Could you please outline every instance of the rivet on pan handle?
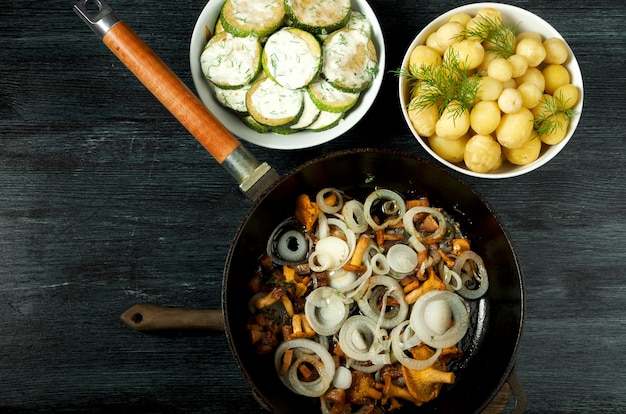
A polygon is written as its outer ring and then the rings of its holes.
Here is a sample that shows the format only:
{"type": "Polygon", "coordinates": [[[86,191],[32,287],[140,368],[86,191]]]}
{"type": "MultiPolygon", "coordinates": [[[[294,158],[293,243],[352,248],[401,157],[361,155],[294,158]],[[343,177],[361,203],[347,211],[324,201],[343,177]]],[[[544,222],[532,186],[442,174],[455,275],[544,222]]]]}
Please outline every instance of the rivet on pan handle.
{"type": "Polygon", "coordinates": [[[191,91],[132,29],[116,15],[108,4],[100,0],[79,0],[74,6],[74,10],[93,31],[100,36],[105,44],[177,119],[238,182],[242,191],[254,200],[266,191],[278,178],[278,174],[267,164],[258,162],[206,107],[195,94],[191,91]]]}

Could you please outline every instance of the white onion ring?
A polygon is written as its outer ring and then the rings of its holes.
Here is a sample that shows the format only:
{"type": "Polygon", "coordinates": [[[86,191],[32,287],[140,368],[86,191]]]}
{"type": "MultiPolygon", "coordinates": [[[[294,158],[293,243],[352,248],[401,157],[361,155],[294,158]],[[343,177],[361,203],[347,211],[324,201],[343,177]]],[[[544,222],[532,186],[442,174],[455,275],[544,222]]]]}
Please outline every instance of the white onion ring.
{"type": "MultiPolygon", "coordinates": [[[[274,363],[277,374],[279,373],[282,365],[282,360],[284,352],[288,349],[296,348],[302,348],[311,351],[317,355],[323,364],[323,372],[318,372],[321,377],[325,371],[327,377],[330,379],[334,378],[335,372],[335,364],[333,359],[328,350],[318,343],[309,339],[302,338],[298,338],[281,343],[276,349],[274,357],[274,363]]],[[[298,393],[290,381],[288,375],[279,375],[280,378],[284,385],[292,391],[298,393]]],[[[322,392],[322,394],[327,391],[327,390],[331,382],[329,379],[328,385],[322,392]]]]}
{"type": "Polygon", "coordinates": [[[409,307],[405,299],[404,292],[398,281],[391,277],[387,276],[372,276],[370,279],[370,285],[365,295],[357,301],[359,308],[363,314],[377,322],[382,317],[380,323],[380,327],[385,328],[393,328],[399,323],[407,318],[409,307]],[[384,312],[379,311],[377,305],[369,303],[373,289],[378,286],[383,286],[387,288],[387,293],[398,301],[399,305],[396,316],[388,320],[384,315],[384,312]],[[373,310],[373,305],[377,308],[373,310]]]}
{"type": "Polygon", "coordinates": [[[425,293],[417,299],[413,306],[410,318],[410,323],[412,328],[419,337],[428,345],[434,348],[444,348],[452,346],[458,343],[466,334],[469,324],[469,308],[463,299],[457,294],[444,290],[432,290],[425,293]],[[452,318],[454,322],[453,326],[444,333],[440,335],[430,329],[425,319],[425,308],[431,300],[445,300],[451,308],[452,318]]]}
{"type": "Polygon", "coordinates": [[[342,350],[348,357],[358,361],[371,361],[373,356],[381,351],[376,346],[378,338],[386,335],[386,331],[382,330],[377,331],[376,326],[374,321],[366,316],[360,315],[356,315],[348,318],[344,323],[339,332],[338,338],[342,350]]]}
{"type": "Polygon", "coordinates": [[[342,325],[349,315],[349,305],[352,301],[347,299],[343,294],[331,287],[325,286],[313,290],[306,298],[305,307],[305,314],[308,322],[313,330],[320,335],[325,336],[332,335],[339,331],[342,325]]]}
{"type": "Polygon", "coordinates": [[[349,228],[358,234],[365,232],[368,228],[368,224],[365,217],[364,208],[363,204],[359,201],[355,199],[352,199],[345,203],[341,212],[343,216],[347,226],[349,228]]]}
{"type": "Polygon", "coordinates": [[[339,190],[335,188],[329,187],[330,188],[325,188],[319,191],[316,196],[316,202],[321,211],[328,214],[333,214],[338,212],[342,209],[343,205],[343,197],[339,190]],[[325,195],[329,194],[337,196],[337,202],[334,206],[330,206],[325,203],[325,195]]]}
{"type": "Polygon", "coordinates": [[[365,218],[370,227],[371,227],[376,231],[384,229],[399,222],[405,214],[406,210],[406,204],[403,198],[396,192],[386,189],[378,189],[368,195],[364,204],[364,210],[365,218]],[[398,211],[396,215],[387,219],[380,225],[374,222],[371,216],[371,208],[374,202],[379,199],[387,199],[395,202],[398,207],[398,211]]]}
{"type": "Polygon", "coordinates": [[[414,272],[418,264],[418,256],[415,250],[407,245],[398,243],[390,247],[387,252],[387,261],[390,267],[394,272],[393,276],[397,278],[401,278],[409,274],[414,272]]]}
{"type": "Polygon", "coordinates": [[[446,221],[442,212],[435,208],[423,206],[415,206],[406,211],[402,219],[406,231],[412,236],[414,236],[422,243],[430,244],[439,240],[444,236],[447,229],[446,221]],[[438,223],[438,228],[436,232],[428,236],[424,236],[417,230],[413,221],[415,215],[421,213],[426,213],[432,215],[438,223]]]}
{"type": "Polygon", "coordinates": [[[469,289],[465,283],[461,283],[461,287],[457,290],[458,294],[468,299],[477,299],[484,295],[488,289],[489,285],[489,281],[487,271],[482,258],[476,253],[470,250],[466,250],[458,256],[452,269],[453,272],[462,277],[462,269],[467,260],[471,260],[476,264],[478,271],[478,277],[476,278],[479,283],[478,289],[469,289]]]}
{"type": "Polygon", "coordinates": [[[295,393],[309,397],[320,397],[327,391],[331,384],[332,378],[331,376],[330,378],[323,362],[314,355],[306,354],[301,354],[289,368],[287,374],[287,378],[292,388],[295,393]],[[307,363],[313,366],[318,371],[319,376],[316,380],[309,382],[304,382],[299,379],[298,372],[298,367],[303,363],[307,363]]]}
{"type": "Polygon", "coordinates": [[[319,272],[326,270],[331,270],[336,269],[344,265],[349,260],[350,246],[343,240],[334,236],[328,236],[317,241],[314,251],[309,256],[309,264],[312,270],[319,272]]]}
{"type": "Polygon", "coordinates": [[[442,348],[437,348],[434,354],[429,358],[425,360],[418,360],[408,357],[404,352],[403,345],[400,338],[401,333],[404,327],[408,327],[410,322],[407,320],[398,325],[392,330],[390,335],[391,337],[392,350],[397,360],[403,365],[412,370],[423,370],[433,365],[433,364],[438,358],[442,351],[442,348]]]}
{"type": "Polygon", "coordinates": [[[388,274],[390,270],[390,266],[388,261],[387,256],[381,253],[377,253],[370,259],[369,263],[371,267],[373,273],[377,275],[384,275],[388,274]]]}

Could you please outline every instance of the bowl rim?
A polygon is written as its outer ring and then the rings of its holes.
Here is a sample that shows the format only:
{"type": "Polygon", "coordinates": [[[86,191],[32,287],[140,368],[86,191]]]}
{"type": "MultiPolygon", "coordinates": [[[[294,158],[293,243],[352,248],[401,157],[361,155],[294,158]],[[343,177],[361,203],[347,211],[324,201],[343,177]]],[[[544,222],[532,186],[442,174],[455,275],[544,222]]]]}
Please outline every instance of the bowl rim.
{"type": "Polygon", "coordinates": [[[290,150],[305,149],[326,143],[341,136],[356,125],[368,112],[378,95],[381,88],[384,76],[386,61],[386,54],[384,37],[380,23],[373,10],[366,0],[351,0],[352,8],[364,14],[372,24],[372,40],[377,50],[379,71],[372,84],[368,89],[362,92],[357,103],[344,117],[337,126],[324,131],[300,131],[296,133],[285,135],[274,133],[259,133],[244,125],[242,121],[231,111],[221,106],[217,101],[202,73],[199,62],[199,58],[206,43],[206,30],[213,30],[222,5],[225,0],[209,0],[205,5],[194,26],[189,47],[189,62],[193,82],[199,98],[230,132],[238,138],[253,144],[271,149],[290,150]]]}
{"type": "Polygon", "coordinates": [[[461,163],[457,164],[448,161],[439,156],[416,131],[411,122],[406,111],[408,83],[404,77],[399,78],[398,89],[401,110],[406,123],[415,138],[424,149],[435,159],[451,169],[466,175],[481,178],[496,179],[516,177],[538,169],[554,158],[566,145],[574,134],[582,115],[584,96],[583,78],[580,66],[570,46],[560,33],[549,23],[541,17],[523,8],[508,4],[493,2],[479,2],[461,6],[451,9],[435,18],[414,37],[403,58],[401,67],[406,67],[411,52],[417,45],[425,43],[425,36],[446,21],[453,15],[459,13],[465,13],[474,14],[481,9],[491,7],[499,10],[506,17],[519,16],[515,23],[519,23],[520,31],[530,30],[540,32],[544,38],[551,37],[556,37],[564,41],[569,51],[569,57],[565,64],[571,76],[571,83],[578,86],[580,94],[578,103],[573,107],[575,114],[570,120],[567,136],[558,144],[543,149],[537,160],[525,165],[506,164],[493,172],[483,173],[471,171],[461,163]],[[523,22],[529,20],[540,23],[540,28],[535,24],[529,27],[523,22]]]}

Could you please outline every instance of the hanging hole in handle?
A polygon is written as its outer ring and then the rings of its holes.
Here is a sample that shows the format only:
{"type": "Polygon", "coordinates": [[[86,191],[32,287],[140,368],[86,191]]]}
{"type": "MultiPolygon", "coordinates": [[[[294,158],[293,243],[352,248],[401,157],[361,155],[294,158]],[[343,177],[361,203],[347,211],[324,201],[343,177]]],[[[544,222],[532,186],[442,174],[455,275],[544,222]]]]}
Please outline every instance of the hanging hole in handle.
{"type": "Polygon", "coordinates": [[[102,37],[117,23],[120,21],[119,17],[115,14],[110,6],[105,2],[101,0],[80,0],[74,4],[74,10],[79,17],[97,34],[102,37]]]}

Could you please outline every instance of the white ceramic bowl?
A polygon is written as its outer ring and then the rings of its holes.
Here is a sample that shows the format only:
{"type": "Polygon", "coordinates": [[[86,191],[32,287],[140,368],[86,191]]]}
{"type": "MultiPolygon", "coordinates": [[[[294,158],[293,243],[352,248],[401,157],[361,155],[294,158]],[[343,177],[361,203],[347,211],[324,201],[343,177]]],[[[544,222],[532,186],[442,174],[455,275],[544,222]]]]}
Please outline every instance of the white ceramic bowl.
{"type": "Polygon", "coordinates": [[[193,81],[199,97],[208,108],[223,124],[231,133],[240,139],[261,146],[274,149],[288,150],[312,147],[331,141],[351,129],[367,112],[373,103],[380,89],[382,83],[385,65],[385,47],[382,30],[377,18],[368,3],[364,0],[352,0],[352,8],[363,13],[372,24],[373,40],[377,50],[379,71],[371,86],[362,93],[357,104],[347,112],[343,120],[335,127],[325,131],[316,132],[312,131],[301,131],[287,135],[272,133],[259,133],[249,128],[234,114],[222,106],[216,99],[200,67],[200,56],[207,42],[207,28],[212,32],[219,15],[224,0],[209,0],[200,15],[193,30],[190,45],[190,64],[193,81]]]}
{"type": "MultiPolygon", "coordinates": [[[[568,131],[564,139],[558,144],[551,146],[543,144],[539,157],[534,161],[525,165],[515,165],[505,161],[501,167],[494,171],[487,173],[480,173],[469,170],[464,163],[455,164],[444,159],[433,151],[426,139],[417,133],[408,116],[407,108],[409,101],[410,88],[408,80],[404,77],[400,78],[399,85],[399,94],[401,106],[406,122],[416,139],[429,154],[446,166],[461,173],[476,177],[489,178],[508,178],[518,176],[537,169],[555,157],[566,145],[574,133],[581,117],[583,106],[583,78],[577,61],[568,44],[570,56],[564,64],[571,76],[571,83],[578,87],[580,95],[578,103],[573,107],[575,114],[570,120],[568,131]]],[[[405,55],[402,64],[403,69],[407,67],[411,51],[420,44],[425,44],[428,35],[448,21],[450,17],[458,13],[467,13],[473,16],[481,9],[491,7],[500,11],[505,22],[511,24],[517,24],[518,33],[526,31],[533,31],[542,35],[544,39],[554,37],[564,40],[557,30],[544,20],[536,15],[524,9],[510,5],[498,3],[476,3],[459,7],[451,10],[438,17],[429,24],[414,38],[405,55]]]]}

